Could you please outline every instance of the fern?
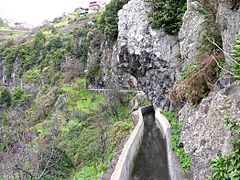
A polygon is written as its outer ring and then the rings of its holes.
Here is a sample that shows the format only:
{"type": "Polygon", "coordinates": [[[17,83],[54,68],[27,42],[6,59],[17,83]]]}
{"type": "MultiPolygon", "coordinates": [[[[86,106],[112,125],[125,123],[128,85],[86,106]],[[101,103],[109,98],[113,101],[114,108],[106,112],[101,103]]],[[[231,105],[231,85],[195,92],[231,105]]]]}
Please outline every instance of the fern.
{"type": "Polygon", "coordinates": [[[232,65],[232,72],[234,73],[238,80],[240,80],[240,65],[238,64],[237,63],[239,63],[240,63],[240,35],[239,35],[236,41],[236,45],[234,47],[232,52],[232,56],[236,62],[237,62],[232,65]]]}

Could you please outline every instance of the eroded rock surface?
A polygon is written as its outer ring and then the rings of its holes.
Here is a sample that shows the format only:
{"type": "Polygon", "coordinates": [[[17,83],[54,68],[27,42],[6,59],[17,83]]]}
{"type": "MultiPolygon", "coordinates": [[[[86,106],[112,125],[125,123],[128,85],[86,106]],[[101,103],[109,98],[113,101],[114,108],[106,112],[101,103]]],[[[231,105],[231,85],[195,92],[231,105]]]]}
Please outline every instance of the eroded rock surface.
{"type": "Polygon", "coordinates": [[[179,53],[179,45],[177,36],[171,36],[160,30],[153,30],[148,23],[148,13],[150,9],[144,0],[131,0],[119,13],[119,24],[118,22],[119,34],[117,43],[119,54],[118,59],[119,67],[129,73],[137,79],[139,88],[145,92],[155,107],[159,107],[162,109],[169,107],[169,102],[166,97],[167,89],[172,86],[175,79],[179,53]]]}

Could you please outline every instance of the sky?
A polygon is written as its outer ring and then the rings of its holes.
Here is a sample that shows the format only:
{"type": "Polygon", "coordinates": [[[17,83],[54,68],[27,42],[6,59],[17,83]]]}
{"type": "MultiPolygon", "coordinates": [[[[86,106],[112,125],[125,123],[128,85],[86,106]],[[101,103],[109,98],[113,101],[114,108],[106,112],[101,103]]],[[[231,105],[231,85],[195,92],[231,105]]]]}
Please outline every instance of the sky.
{"type": "Polygon", "coordinates": [[[56,17],[60,16],[65,12],[70,12],[74,10],[75,8],[80,7],[87,7],[89,3],[90,0],[0,0],[0,17],[3,18],[10,19],[17,22],[25,22],[32,25],[39,25],[45,20],[51,20],[56,17]]]}

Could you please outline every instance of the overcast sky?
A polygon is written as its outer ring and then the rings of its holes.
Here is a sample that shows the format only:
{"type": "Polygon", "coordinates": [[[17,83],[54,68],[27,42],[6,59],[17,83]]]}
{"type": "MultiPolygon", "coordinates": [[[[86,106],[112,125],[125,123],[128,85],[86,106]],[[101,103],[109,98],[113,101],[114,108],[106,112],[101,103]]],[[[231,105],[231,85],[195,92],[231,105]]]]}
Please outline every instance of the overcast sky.
{"type": "Polygon", "coordinates": [[[90,0],[0,0],[0,17],[10,19],[19,22],[26,22],[33,25],[37,25],[41,24],[44,20],[50,20],[54,18],[63,14],[63,12],[67,12],[72,11],[76,8],[79,7],[87,7],[90,0]]]}

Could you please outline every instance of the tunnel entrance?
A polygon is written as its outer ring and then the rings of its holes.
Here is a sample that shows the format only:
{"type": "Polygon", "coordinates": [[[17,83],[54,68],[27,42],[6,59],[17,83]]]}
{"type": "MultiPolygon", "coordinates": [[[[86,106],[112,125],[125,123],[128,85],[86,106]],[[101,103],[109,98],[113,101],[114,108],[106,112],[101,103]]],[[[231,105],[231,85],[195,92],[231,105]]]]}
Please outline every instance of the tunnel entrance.
{"type": "Polygon", "coordinates": [[[166,141],[162,134],[160,130],[157,126],[155,122],[155,112],[153,108],[154,107],[148,107],[143,109],[142,108],[142,112],[144,121],[144,132],[141,146],[135,159],[133,169],[130,178],[130,180],[168,180],[170,179],[169,174],[167,156],[167,150],[166,141]]]}

